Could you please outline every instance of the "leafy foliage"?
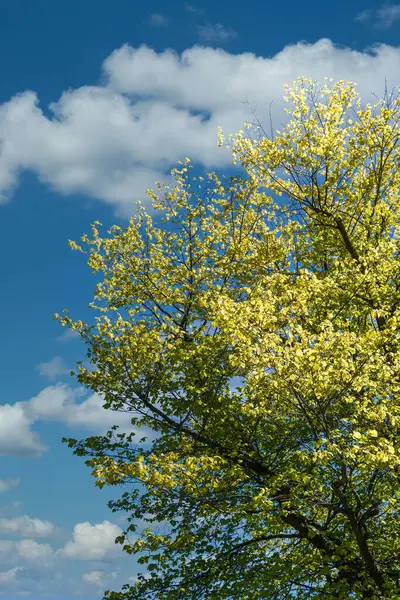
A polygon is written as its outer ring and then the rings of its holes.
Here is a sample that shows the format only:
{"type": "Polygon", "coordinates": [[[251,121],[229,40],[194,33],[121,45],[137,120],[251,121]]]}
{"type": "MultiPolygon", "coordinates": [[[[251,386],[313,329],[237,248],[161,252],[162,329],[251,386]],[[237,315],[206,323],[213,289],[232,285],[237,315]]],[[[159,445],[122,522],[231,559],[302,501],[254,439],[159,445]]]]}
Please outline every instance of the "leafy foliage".
{"type": "Polygon", "coordinates": [[[126,230],[115,226],[103,237],[96,222],[91,236],[84,236],[89,267],[101,276],[92,306],[98,313],[95,326],[58,316],[62,323],[80,332],[88,347],[91,369],[79,366],[78,380],[103,396],[106,409],[130,411],[135,429],[157,432],[150,440],[135,443],[133,435],[113,432],[81,441],[67,440],[76,453],[87,456],[97,485],[126,485],[123,496],[109,504],[113,510],[127,511],[131,524],[118,542],[144,566],[144,574],[120,592],[105,592],[108,600],[217,598],[263,599],[396,598],[400,595],[399,445],[400,380],[399,143],[400,98],[388,95],[374,106],[363,106],[352,84],[326,82],[321,86],[301,78],[288,91],[290,123],[272,139],[244,130],[230,140],[234,161],[243,167],[243,175],[225,182],[212,173],[205,180],[193,178],[188,158],[173,172],[175,183],[150,193],[161,224],[139,207],[126,230]],[[149,527],[136,533],[137,520],[148,521],[149,527]]]}

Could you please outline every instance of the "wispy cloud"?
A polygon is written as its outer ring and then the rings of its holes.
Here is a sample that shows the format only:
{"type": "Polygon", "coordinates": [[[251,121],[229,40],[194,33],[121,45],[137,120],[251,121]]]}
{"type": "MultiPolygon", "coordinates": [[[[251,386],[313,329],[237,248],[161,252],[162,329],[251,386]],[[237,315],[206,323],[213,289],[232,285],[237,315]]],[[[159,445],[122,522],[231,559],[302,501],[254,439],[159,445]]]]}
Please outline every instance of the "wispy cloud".
{"type": "Polygon", "coordinates": [[[394,23],[400,19],[400,4],[389,4],[381,7],[377,12],[379,22],[382,27],[387,28],[391,27],[394,23]]]}
{"type": "Polygon", "coordinates": [[[184,8],[185,12],[192,14],[196,16],[199,16],[204,14],[204,9],[197,7],[189,3],[185,3],[184,8]]]}
{"type": "Polygon", "coordinates": [[[14,478],[16,479],[0,480],[0,493],[3,493],[19,485],[20,481],[20,478],[14,478]]]}
{"type": "Polygon", "coordinates": [[[100,586],[105,587],[107,581],[111,582],[111,581],[115,580],[121,570],[118,567],[116,570],[108,573],[102,570],[94,570],[89,572],[82,575],[82,581],[87,584],[96,586],[100,586]]]}
{"type": "Polygon", "coordinates": [[[94,585],[103,586],[103,571],[102,571],[95,570],[88,573],[83,574],[82,577],[83,582],[86,583],[94,585]]]}
{"type": "Polygon", "coordinates": [[[400,20],[400,4],[385,4],[376,10],[366,9],[357,14],[354,21],[367,24],[370,23],[374,28],[387,29],[393,26],[396,22],[400,20]]]}
{"type": "Polygon", "coordinates": [[[148,21],[149,25],[156,27],[164,27],[168,25],[171,19],[159,13],[152,13],[149,18],[148,21]]]}
{"type": "Polygon", "coordinates": [[[57,336],[56,340],[60,342],[68,342],[68,341],[80,338],[80,335],[78,331],[71,329],[66,329],[61,335],[57,336]]]}
{"type": "Polygon", "coordinates": [[[55,356],[47,362],[39,364],[37,367],[40,375],[46,377],[50,380],[55,380],[59,377],[67,374],[71,371],[67,367],[63,359],[59,356],[55,356]]]}
{"type": "Polygon", "coordinates": [[[206,23],[206,24],[198,26],[198,34],[201,40],[208,43],[223,43],[228,41],[237,37],[237,32],[230,28],[227,28],[223,25],[219,23],[214,24],[206,23]]]}
{"type": "Polygon", "coordinates": [[[0,581],[2,582],[6,582],[15,581],[16,579],[17,573],[24,570],[24,568],[22,567],[15,567],[6,571],[0,572],[0,581]]]}
{"type": "Polygon", "coordinates": [[[373,15],[373,11],[370,9],[364,9],[355,16],[354,20],[357,22],[365,23],[369,21],[373,15]]]}

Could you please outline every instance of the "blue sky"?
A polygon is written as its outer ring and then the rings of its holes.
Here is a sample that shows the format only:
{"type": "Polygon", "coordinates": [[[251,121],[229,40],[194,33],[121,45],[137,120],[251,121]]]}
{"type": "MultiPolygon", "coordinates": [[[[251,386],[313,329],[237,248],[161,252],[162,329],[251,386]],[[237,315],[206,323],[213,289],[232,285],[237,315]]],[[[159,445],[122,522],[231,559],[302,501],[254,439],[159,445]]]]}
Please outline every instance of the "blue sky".
{"type": "MultiPolygon", "coordinates": [[[[217,125],[235,133],[251,115],[249,107],[255,107],[260,120],[267,124],[271,101],[275,126],[283,122],[282,85],[302,75],[355,81],[366,100],[372,100],[371,92],[382,93],[386,77],[389,87],[400,84],[400,4],[370,5],[360,2],[264,3],[248,0],[245,5],[224,0],[196,4],[97,0],[2,0],[0,9],[0,248],[2,280],[0,298],[1,365],[0,394],[0,597],[101,599],[103,588],[117,589],[138,571],[132,558],[124,557],[113,541],[124,523],[122,517],[112,514],[105,504],[117,490],[95,489],[88,469],[60,442],[62,435],[80,437],[106,430],[117,418],[101,408],[101,399],[81,389],[67,373],[85,354],[78,339],[66,337],[51,315],[68,306],[73,317],[89,318],[88,304],[95,283],[80,254],[70,252],[67,239],[78,239],[96,219],[105,225],[125,224],[137,198],[146,201],[144,191],[187,155],[201,168],[229,169],[230,155],[216,145],[217,125]]],[[[120,416],[117,423],[127,425],[126,417],[120,416]]]]}

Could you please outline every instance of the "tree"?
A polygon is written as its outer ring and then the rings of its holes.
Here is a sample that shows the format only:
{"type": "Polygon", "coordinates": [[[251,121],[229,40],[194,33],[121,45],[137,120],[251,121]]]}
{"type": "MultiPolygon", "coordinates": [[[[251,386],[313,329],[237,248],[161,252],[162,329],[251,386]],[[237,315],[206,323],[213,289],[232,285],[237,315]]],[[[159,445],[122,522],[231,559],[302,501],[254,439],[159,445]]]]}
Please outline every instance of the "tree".
{"type": "Polygon", "coordinates": [[[88,348],[90,369],[80,364],[77,379],[103,397],[105,409],[129,411],[138,434],[118,433],[67,441],[77,455],[86,456],[98,486],[126,486],[120,498],[109,503],[112,510],[128,512],[130,525],[118,542],[144,566],[145,573],[120,592],[105,592],[105,599],[228,599],[397,598],[400,594],[400,440],[400,264],[399,260],[400,208],[400,98],[392,93],[374,105],[363,105],[352,84],[342,82],[319,85],[302,78],[288,89],[289,124],[271,139],[257,128],[230,138],[233,157],[244,173],[225,181],[212,172],[205,179],[193,177],[188,158],[174,172],[174,186],[159,186],[150,195],[161,221],[157,222],[140,207],[126,229],[114,226],[104,236],[95,222],[92,235],[81,238],[88,249],[88,266],[101,277],[92,306],[98,313],[94,326],[60,316],[61,323],[79,331],[88,348]],[[134,441],[146,427],[155,432],[151,439],[134,441]],[[139,520],[149,527],[135,533],[139,520]]]}

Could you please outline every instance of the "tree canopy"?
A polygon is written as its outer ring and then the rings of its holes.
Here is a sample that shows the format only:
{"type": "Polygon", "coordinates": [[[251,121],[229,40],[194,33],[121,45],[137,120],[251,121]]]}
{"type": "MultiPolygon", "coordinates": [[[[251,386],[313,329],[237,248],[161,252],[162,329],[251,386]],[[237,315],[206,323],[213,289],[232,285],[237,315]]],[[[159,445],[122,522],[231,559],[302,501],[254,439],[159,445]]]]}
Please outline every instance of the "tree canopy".
{"type": "Polygon", "coordinates": [[[259,128],[246,128],[229,139],[234,162],[241,168],[240,175],[225,180],[215,174],[194,178],[188,158],[173,172],[174,182],[149,192],[155,209],[147,213],[140,205],[126,228],[115,226],[103,234],[99,223],[73,247],[88,253],[88,265],[100,277],[91,306],[97,316],[91,325],[65,315],[57,318],[65,325],[79,331],[88,348],[89,367],[78,364],[77,379],[103,397],[105,409],[130,412],[136,435],[112,430],[107,435],[67,441],[77,455],[86,456],[98,486],[120,486],[123,494],[109,504],[113,511],[126,511],[130,525],[117,541],[144,566],[142,575],[119,592],[105,591],[107,600],[268,599],[398,598],[400,594],[400,331],[400,201],[400,98],[388,93],[374,104],[363,104],[352,83],[326,81],[322,86],[303,78],[287,88],[288,124],[269,137],[259,128]],[[153,433],[146,441],[141,439],[149,428],[153,433]]]}

